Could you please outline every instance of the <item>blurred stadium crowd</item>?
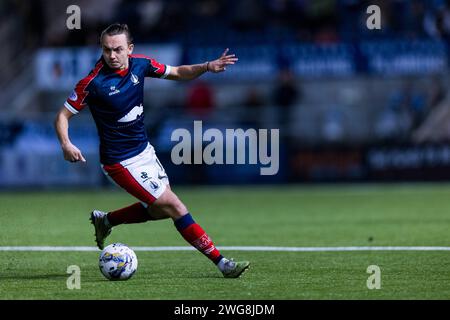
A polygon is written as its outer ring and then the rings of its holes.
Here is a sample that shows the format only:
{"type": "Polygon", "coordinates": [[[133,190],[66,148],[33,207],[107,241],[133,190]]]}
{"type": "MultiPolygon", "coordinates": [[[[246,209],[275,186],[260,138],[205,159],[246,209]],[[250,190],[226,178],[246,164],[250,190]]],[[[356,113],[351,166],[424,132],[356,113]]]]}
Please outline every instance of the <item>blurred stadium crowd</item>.
{"type": "MultiPolygon", "coordinates": [[[[45,125],[68,96],[77,79],[65,77],[64,63],[76,65],[85,57],[79,48],[98,48],[99,32],[113,22],[128,23],[138,48],[164,48],[158,59],[164,63],[199,63],[216,57],[228,46],[241,60],[225,75],[216,77],[208,75],[195,82],[161,85],[152,81],[146,89],[147,119],[151,140],[162,152],[171,150],[167,141],[173,128],[188,126],[195,119],[207,120],[210,127],[279,128],[288,155],[307,148],[317,149],[362,148],[376,144],[381,146],[447,142],[450,136],[450,101],[448,95],[448,75],[450,28],[450,1],[398,0],[361,1],[355,0],[244,0],[236,1],[214,0],[120,0],[70,1],[37,0],[31,1],[5,0],[0,2],[0,39],[5,45],[0,52],[1,73],[0,83],[5,89],[0,94],[0,150],[20,144],[20,138],[25,138],[41,136],[46,149],[53,129],[45,125]],[[66,8],[74,3],[81,8],[81,30],[69,30],[65,27],[67,17],[66,8]],[[366,25],[368,5],[378,5],[381,10],[381,30],[369,30],[366,25]],[[50,86],[44,85],[46,73],[59,75],[50,86]],[[51,69],[39,69],[39,63],[52,60],[51,69]],[[74,55],[60,61],[69,51],[74,55]],[[173,56],[170,60],[163,52],[170,52],[173,56]]],[[[95,131],[80,120],[80,140],[94,147],[95,131]]],[[[305,162],[293,160],[295,169],[305,162]]],[[[157,49],[147,54],[159,53],[157,49]]]]}
{"type": "Polygon", "coordinates": [[[0,8],[1,20],[13,18],[19,21],[21,26],[17,41],[24,41],[29,45],[59,46],[76,45],[96,45],[98,41],[98,34],[110,21],[120,21],[132,26],[136,42],[164,42],[169,41],[195,43],[221,43],[226,39],[234,42],[249,41],[259,43],[288,40],[320,43],[344,41],[383,36],[388,38],[403,37],[411,38],[426,37],[447,39],[450,34],[450,9],[448,1],[442,0],[425,1],[421,0],[385,0],[369,1],[347,0],[243,0],[239,1],[211,0],[128,0],[64,1],[38,0],[32,2],[16,0],[4,0],[0,8]],[[71,4],[78,4],[83,10],[83,27],[88,32],[66,33],[60,27],[61,14],[59,8],[65,8],[71,4]],[[366,10],[369,5],[378,5],[382,11],[383,25],[381,32],[374,33],[366,28],[365,23],[367,17],[366,10]]]}

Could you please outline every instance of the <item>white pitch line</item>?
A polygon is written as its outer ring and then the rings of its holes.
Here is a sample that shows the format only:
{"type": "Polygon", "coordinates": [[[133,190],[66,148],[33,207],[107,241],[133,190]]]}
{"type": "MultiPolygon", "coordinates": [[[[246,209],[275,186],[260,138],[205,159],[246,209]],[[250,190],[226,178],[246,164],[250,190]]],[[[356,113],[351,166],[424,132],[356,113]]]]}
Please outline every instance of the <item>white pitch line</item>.
{"type": "MultiPolygon", "coordinates": [[[[288,252],[334,252],[357,251],[450,251],[450,247],[436,246],[371,246],[333,247],[285,247],[263,246],[225,246],[221,247],[216,247],[220,250],[241,251],[288,252]]],[[[85,246],[0,246],[0,251],[23,251],[28,252],[33,251],[56,252],[72,251],[79,252],[91,252],[100,251],[98,248],[85,246]]],[[[158,247],[130,247],[136,251],[154,251],[188,251],[195,250],[195,248],[187,246],[162,246],[158,247]]]]}

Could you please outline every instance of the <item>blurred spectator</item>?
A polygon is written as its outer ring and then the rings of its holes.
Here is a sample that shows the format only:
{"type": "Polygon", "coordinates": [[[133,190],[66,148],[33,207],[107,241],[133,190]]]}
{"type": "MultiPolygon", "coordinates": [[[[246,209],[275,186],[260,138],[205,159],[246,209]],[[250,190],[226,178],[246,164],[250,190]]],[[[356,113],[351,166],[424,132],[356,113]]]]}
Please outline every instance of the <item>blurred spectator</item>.
{"type": "Polygon", "coordinates": [[[318,30],[313,41],[319,44],[336,43],[340,41],[340,40],[335,28],[332,26],[325,26],[318,30]]]}
{"type": "Polygon", "coordinates": [[[200,80],[196,80],[190,87],[188,91],[187,104],[187,110],[192,116],[196,117],[205,118],[209,117],[215,107],[214,94],[212,89],[206,81],[200,80]]]}
{"type": "MultiPolygon", "coordinates": [[[[273,41],[299,39],[303,41],[334,42],[344,39],[350,41],[380,36],[388,38],[399,37],[418,38],[424,36],[433,38],[450,40],[450,1],[400,0],[375,0],[371,2],[355,0],[316,0],[312,1],[298,0],[243,0],[230,4],[223,0],[119,0],[79,1],[79,5],[83,7],[83,29],[76,32],[68,32],[60,27],[62,20],[60,9],[45,8],[50,1],[38,0],[29,2],[13,0],[1,2],[0,9],[4,17],[16,17],[27,36],[26,42],[35,45],[35,41],[52,45],[84,45],[93,43],[91,28],[102,30],[109,23],[120,22],[129,24],[137,42],[162,42],[182,40],[192,41],[217,42],[217,34],[232,39],[253,39],[259,36],[267,41],[273,41]],[[382,13],[382,30],[370,30],[366,29],[367,7],[371,4],[379,5],[382,13]]],[[[61,8],[71,4],[68,0],[58,2],[61,8]]]]}
{"type": "Polygon", "coordinates": [[[321,131],[323,139],[326,144],[336,144],[344,142],[345,129],[344,116],[340,110],[339,111],[339,106],[333,106],[327,110],[324,114],[323,118],[321,131]]]}
{"type": "Polygon", "coordinates": [[[157,28],[161,21],[164,7],[163,0],[151,0],[141,3],[140,8],[140,13],[142,18],[140,26],[141,29],[150,31],[157,28]]]}
{"type": "Polygon", "coordinates": [[[263,29],[266,23],[266,9],[263,1],[257,0],[244,0],[236,2],[233,5],[232,25],[239,31],[245,31],[263,29]]]}
{"type": "Polygon", "coordinates": [[[338,2],[338,12],[337,16],[338,20],[338,29],[341,36],[343,38],[351,41],[358,37],[363,26],[365,27],[365,21],[366,15],[364,5],[361,1],[357,0],[342,0],[338,2]]]}
{"type": "Polygon", "coordinates": [[[426,32],[429,36],[434,38],[441,39],[449,40],[450,36],[450,7],[448,2],[441,1],[442,3],[432,6],[425,15],[424,24],[424,28],[426,32]]]}
{"type": "Polygon", "coordinates": [[[22,133],[23,129],[23,123],[19,121],[12,121],[10,122],[0,122],[0,148],[12,145],[19,135],[22,133]]]}
{"type": "Polygon", "coordinates": [[[258,89],[254,87],[250,87],[246,93],[243,103],[244,110],[243,117],[244,121],[249,127],[258,128],[262,128],[263,121],[262,116],[262,108],[264,105],[264,99],[261,93],[258,89]]]}
{"type": "Polygon", "coordinates": [[[425,118],[427,110],[427,101],[426,96],[423,92],[410,89],[409,93],[408,100],[409,105],[408,105],[412,120],[412,125],[411,129],[415,129],[422,123],[425,118]]]}
{"type": "Polygon", "coordinates": [[[283,0],[272,0],[268,2],[268,7],[267,5],[269,24],[268,22],[268,27],[275,30],[279,30],[281,32],[288,32],[297,29],[297,31],[302,32],[307,29],[307,20],[305,15],[304,8],[305,4],[301,1],[283,0]]]}
{"type": "Polygon", "coordinates": [[[273,92],[272,97],[274,103],[277,108],[278,118],[281,127],[288,129],[289,124],[294,106],[298,103],[301,97],[301,93],[298,88],[298,84],[295,83],[295,79],[293,74],[289,69],[285,69],[280,72],[273,92]]]}
{"type": "Polygon", "coordinates": [[[375,134],[377,139],[382,141],[386,141],[395,137],[398,130],[399,129],[398,124],[398,117],[396,112],[389,106],[385,106],[381,113],[378,116],[375,123],[375,134]]]}
{"type": "Polygon", "coordinates": [[[191,7],[191,13],[195,21],[200,23],[207,22],[213,22],[220,18],[220,16],[223,16],[223,2],[220,0],[196,0],[191,7]]]}
{"type": "Polygon", "coordinates": [[[140,42],[142,37],[142,31],[140,27],[143,22],[143,17],[140,11],[141,7],[145,2],[142,0],[129,0],[127,1],[123,1],[117,6],[115,15],[112,20],[128,24],[132,31],[133,37],[136,42],[140,42]]]}
{"type": "Polygon", "coordinates": [[[251,87],[247,92],[244,101],[244,106],[248,107],[252,109],[257,110],[262,106],[264,105],[264,101],[262,96],[260,92],[257,88],[253,87],[251,87]]]}
{"type": "Polygon", "coordinates": [[[318,0],[316,1],[308,1],[304,3],[304,8],[307,21],[307,24],[311,31],[315,35],[314,38],[318,41],[327,39],[333,39],[337,38],[336,32],[337,28],[337,1],[333,0],[318,0]]]}
{"type": "Polygon", "coordinates": [[[390,97],[387,104],[379,115],[375,125],[375,130],[377,138],[383,141],[404,141],[408,136],[410,130],[413,124],[413,120],[409,106],[410,95],[410,85],[408,85],[402,90],[393,92],[390,97]]]}
{"type": "Polygon", "coordinates": [[[425,5],[423,1],[419,0],[414,0],[410,2],[410,6],[407,10],[408,14],[405,15],[403,29],[409,37],[415,38],[419,38],[425,35],[424,25],[425,13],[425,5]]]}
{"type": "Polygon", "coordinates": [[[26,44],[29,49],[37,45],[41,45],[43,42],[43,34],[39,31],[46,28],[46,22],[44,18],[43,9],[44,8],[42,0],[36,0],[29,3],[25,3],[27,4],[20,6],[24,13],[25,19],[24,18],[25,26],[26,44]]]}

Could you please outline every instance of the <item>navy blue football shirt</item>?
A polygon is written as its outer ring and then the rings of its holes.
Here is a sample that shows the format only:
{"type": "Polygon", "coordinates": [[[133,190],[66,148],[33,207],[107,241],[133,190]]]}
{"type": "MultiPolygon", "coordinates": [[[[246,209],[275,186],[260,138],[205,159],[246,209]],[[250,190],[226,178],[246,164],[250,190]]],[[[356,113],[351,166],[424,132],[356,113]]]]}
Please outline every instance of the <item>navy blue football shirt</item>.
{"type": "Polygon", "coordinates": [[[102,58],[98,60],[94,68],[89,75],[78,82],[73,92],[63,105],[75,115],[88,105],[95,122],[100,139],[100,163],[107,165],[117,163],[132,157],[142,152],[149,145],[144,123],[143,99],[144,95],[143,89],[145,77],[165,78],[170,72],[170,66],[162,64],[153,59],[143,55],[130,55],[128,69],[122,70],[116,70],[109,68],[102,58]]]}

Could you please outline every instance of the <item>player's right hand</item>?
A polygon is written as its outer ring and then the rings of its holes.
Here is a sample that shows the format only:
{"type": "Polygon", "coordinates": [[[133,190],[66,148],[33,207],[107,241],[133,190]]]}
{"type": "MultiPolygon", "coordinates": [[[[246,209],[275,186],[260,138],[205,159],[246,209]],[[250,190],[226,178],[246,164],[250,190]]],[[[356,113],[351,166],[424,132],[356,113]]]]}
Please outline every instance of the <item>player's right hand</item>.
{"type": "Polygon", "coordinates": [[[77,162],[79,161],[86,162],[86,161],[81,152],[77,147],[70,143],[62,145],[63,155],[64,153],[64,159],[70,162],[77,162]]]}

